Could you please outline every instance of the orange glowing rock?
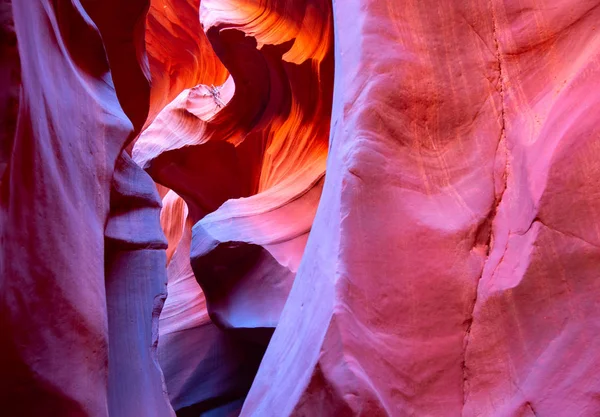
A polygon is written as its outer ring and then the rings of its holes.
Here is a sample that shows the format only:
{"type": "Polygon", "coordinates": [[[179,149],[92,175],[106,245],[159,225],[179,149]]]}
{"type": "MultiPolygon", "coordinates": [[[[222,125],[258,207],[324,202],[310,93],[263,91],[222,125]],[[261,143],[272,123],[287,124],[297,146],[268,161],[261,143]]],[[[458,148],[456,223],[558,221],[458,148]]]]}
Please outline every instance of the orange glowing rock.
{"type": "MultiPolygon", "coordinates": [[[[218,56],[231,75],[223,84],[201,84],[184,90],[160,112],[139,137],[133,150],[134,159],[150,173],[157,182],[173,190],[163,200],[163,225],[169,239],[169,293],[161,319],[160,356],[171,398],[176,409],[198,408],[216,393],[203,389],[201,370],[215,367],[215,359],[222,365],[212,373],[216,382],[243,364],[244,369],[256,369],[283,307],[301,259],[320,197],[327,154],[333,71],[330,7],[318,2],[288,4],[286,11],[280,3],[272,10],[264,4],[204,1],[201,7],[201,23],[218,56]],[[193,339],[216,345],[232,344],[234,355],[192,357],[183,352],[193,339]],[[180,237],[182,215],[195,227],[185,231],[174,253],[173,246],[180,237]],[[190,214],[183,213],[173,191],[186,201],[190,214]],[[250,356],[240,355],[239,351],[257,351],[250,356]],[[224,341],[233,333],[238,342],[224,341]],[[184,387],[197,386],[187,393],[184,387]]],[[[234,386],[223,387],[219,395],[226,396],[228,391],[247,392],[252,375],[244,373],[238,378],[227,377],[234,386]]]]}
{"type": "Polygon", "coordinates": [[[600,33],[598,0],[475,0],[465,1],[301,0],[0,1],[0,242],[0,414],[10,416],[170,417],[233,416],[592,416],[600,415],[600,307],[600,123],[600,33]]]}
{"type": "Polygon", "coordinates": [[[149,125],[160,111],[185,89],[191,88],[199,84],[216,85],[222,84],[228,76],[227,71],[215,55],[211,46],[203,31],[198,18],[200,0],[151,0],[146,20],[145,40],[152,83],[150,113],[145,126],[149,125]]]}

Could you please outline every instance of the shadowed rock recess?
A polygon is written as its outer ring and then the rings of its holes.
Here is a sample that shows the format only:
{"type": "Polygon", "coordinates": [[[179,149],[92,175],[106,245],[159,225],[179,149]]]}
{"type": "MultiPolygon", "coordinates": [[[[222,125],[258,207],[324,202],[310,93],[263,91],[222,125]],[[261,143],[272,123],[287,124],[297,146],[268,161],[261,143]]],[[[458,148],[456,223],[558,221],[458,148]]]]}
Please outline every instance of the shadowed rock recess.
{"type": "Polygon", "coordinates": [[[13,417],[334,417],[342,416],[600,417],[600,2],[596,0],[127,0],[0,0],[0,416],[13,417]]]}

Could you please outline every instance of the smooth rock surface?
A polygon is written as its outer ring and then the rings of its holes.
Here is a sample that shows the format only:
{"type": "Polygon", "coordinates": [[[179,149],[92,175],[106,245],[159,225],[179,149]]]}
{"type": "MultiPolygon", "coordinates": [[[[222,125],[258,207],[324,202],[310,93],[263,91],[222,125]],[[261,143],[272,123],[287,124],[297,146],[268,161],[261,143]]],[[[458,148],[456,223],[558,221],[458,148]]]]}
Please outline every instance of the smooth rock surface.
{"type": "Polygon", "coordinates": [[[598,6],[593,2],[407,2],[334,1],[336,66],[330,153],[323,195],[296,280],[242,412],[242,416],[376,415],[495,416],[595,416],[600,410],[598,315],[599,230],[598,163],[597,97],[592,87],[600,81],[598,53],[598,6]]]}
{"type": "MultiPolygon", "coordinates": [[[[20,92],[13,138],[10,125],[3,126],[2,164],[6,163],[0,186],[0,332],[3,336],[0,351],[0,414],[8,416],[174,416],[166,395],[160,369],[156,361],[157,326],[166,282],[164,250],[166,246],[158,219],[160,203],[152,180],[121,150],[140,130],[149,109],[149,86],[144,67],[143,24],[147,2],[133,1],[121,6],[115,2],[58,1],[12,2],[18,61],[2,63],[3,75],[13,83],[4,93],[10,97],[16,87],[20,92]],[[20,63],[20,77],[11,77],[16,65],[20,63]],[[4,140],[8,137],[12,142],[7,147],[4,140]]],[[[2,97],[3,118],[13,110],[14,99],[2,97]]],[[[17,58],[3,49],[3,58],[17,58]]]]}
{"type": "Polygon", "coordinates": [[[168,281],[168,296],[160,316],[158,352],[160,364],[165,376],[169,397],[179,416],[197,416],[203,413],[221,413],[237,415],[259,365],[265,346],[251,341],[245,341],[217,327],[209,318],[205,296],[195,277],[190,264],[190,249],[192,233],[186,205],[172,190],[163,198],[162,225],[178,225],[177,229],[167,229],[167,237],[170,245],[176,246],[167,267],[168,281]]]}
{"type": "Polygon", "coordinates": [[[105,272],[109,345],[108,376],[108,407],[110,416],[174,416],[168,397],[157,354],[159,319],[167,293],[167,275],[164,267],[166,242],[159,223],[161,205],[153,181],[124,151],[116,162],[111,193],[111,209],[105,231],[105,272]]]}
{"type": "Polygon", "coordinates": [[[178,417],[404,416],[593,417],[600,415],[600,94],[600,6],[597,0],[470,0],[466,1],[318,0],[76,0],[0,1],[0,414],[9,416],[178,417]]]}

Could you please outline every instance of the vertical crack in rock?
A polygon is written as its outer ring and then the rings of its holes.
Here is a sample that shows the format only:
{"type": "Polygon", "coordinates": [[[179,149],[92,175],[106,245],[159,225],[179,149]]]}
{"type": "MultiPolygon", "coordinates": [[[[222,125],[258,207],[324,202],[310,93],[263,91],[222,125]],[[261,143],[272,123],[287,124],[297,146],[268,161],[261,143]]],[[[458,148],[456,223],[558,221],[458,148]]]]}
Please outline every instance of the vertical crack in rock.
{"type": "Polygon", "coordinates": [[[159,363],[158,356],[159,326],[159,319],[165,303],[167,295],[166,282],[165,282],[163,291],[155,296],[153,302],[151,328],[151,345],[149,351],[151,359],[159,372],[161,380],[163,395],[168,404],[170,404],[165,378],[159,363]]]}
{"type": "MultiPolygon", "coordinates": [[[[496,193],[495,200],[482,224],[486,223],[490,224],[486,245],[486,259],[480,275],[477,280],[474,296],[472,302],[470,315],[466,322],[466,328],[463,346],[463,360],[462,364],[463,376],[463,414],[468,395],[468,368],[466,362],[466,357],[468,346],[470,339],[470,334],[474,318],[474,313],[477,301],[479,288],[480,283],[491,252],[491,247],[494,243],[494,235],[493,228],[495,219],[500,205],[507,187],[508,163],[508,149],[506,145],[506,141],[505,86],[501,52],[498,37],[498,24],[493,1],[489,1],[492,18],[492,35],[495,48],[498,76],[498,92],[500,96],[500,131],[498,143],[495,154],[493,175],[494,181],[494,187],[496,187],[497,163],[499,152],[505,152],[502,156],[504,164],[504,168],[502,172],[502,177],[503,185],[501,190],[496,193]]],[[[502,262],[507,248],[505,247],[501,256],[494,270],[495,271],[502,262]]]]}
{"type": "Polygon", "coordinates": [[[529,409],[533,415],[533,416],[537,417],[538,415],[532,405],[531,402],[528,401],[526,404],[526,405],[529,409]]]}

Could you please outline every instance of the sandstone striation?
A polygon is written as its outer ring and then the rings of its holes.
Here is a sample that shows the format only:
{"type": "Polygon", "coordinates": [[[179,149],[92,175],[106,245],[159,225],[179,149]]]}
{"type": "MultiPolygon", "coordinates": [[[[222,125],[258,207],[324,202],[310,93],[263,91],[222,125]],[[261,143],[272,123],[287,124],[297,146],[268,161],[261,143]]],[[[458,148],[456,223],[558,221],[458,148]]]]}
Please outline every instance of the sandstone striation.
{"type": "Polygon", "coordinates": [[[597,0],[471,0],[467,1],[317,0],[133,0],[128,2],[77,0],[0,1],[0,335],[0,414],[9,416],[178,417],[424,416],[563,417],[600,415],[600,161],[600,94],[600,8],[597,0]]]}
{"type": "MultiPolygon", "coordinates": [[[[217,55],[230,74],[222,85],[201,84],[183,91],[159,113],[139,137],[133,149],[134,159],[150,173],[157,182],[177,193],[186,203],[183,211],[172,193],[166,195],[165,218],[174,218],[173,241],[179,240],[179,246],[170,243],[168,298],[161,319],[159,353],[172,403],[179,413],[197,413],[220,407],[240,408],[285,303],[304,249],[321,194],[327,147],[333,70],[330,13],[327,4],[288,4],[293,15],[280,14],[281,20],[263,19],[257,16],[275,16],[283,4],[263,5],[202,2],[200,20],[217,55]],[[285,38],[267,35],[275,27],[286,29],[285,38]],[[191,345],[204,343],[202,352],[189,352],[191,345]],[[306,34],[317,29],[322,36],[313,39],[306,34]],[[234,14],[223,12],[231,8],[238,10],[234,14]]],[[[172,223],[164,221],[168,237],[172,223]]]]}
{"type": "Polygon", "coordinates": [[[593,113],[598,107],[598,97],[588,89],[599,79],[597,23],[598,7],[591,2],[564,2],[550,6],[534,2],[415,2],[404,4],[359,1],[347,3],[334,2],[336,53],[335,90],[327,174],[320,205],[296,280],[241,415],[383,415],[548,416],[595,415],[599,409],[597,380],[592,377],[600,364],[597,333],[597,276],[599,268],[597,163],[591,161],[598,152],[598,133],[593,113]]]}
{"type": "MultiPolygon", "coordinates": [[[[20,67],[20,77],[11,79],[20,90],[14,134],[1,163],[6,162],[0,185],[0,331],[2,335],[0,408],[5,416],[173,416],[156,358],[157,319],[165,296],[164,241],[159,222],[160,201],[150,177],[121,150],[137,134],[148,114],[150,88],[144,72],[143,21],[147,3],[138,0],[121,5],[111,1],[102,5],[58,0],[13,2],[11,8],[19,60],[7,63],[2,69],[20,67]]],[[[9,111],[16,104],[8,100],[9,111]]]]}

